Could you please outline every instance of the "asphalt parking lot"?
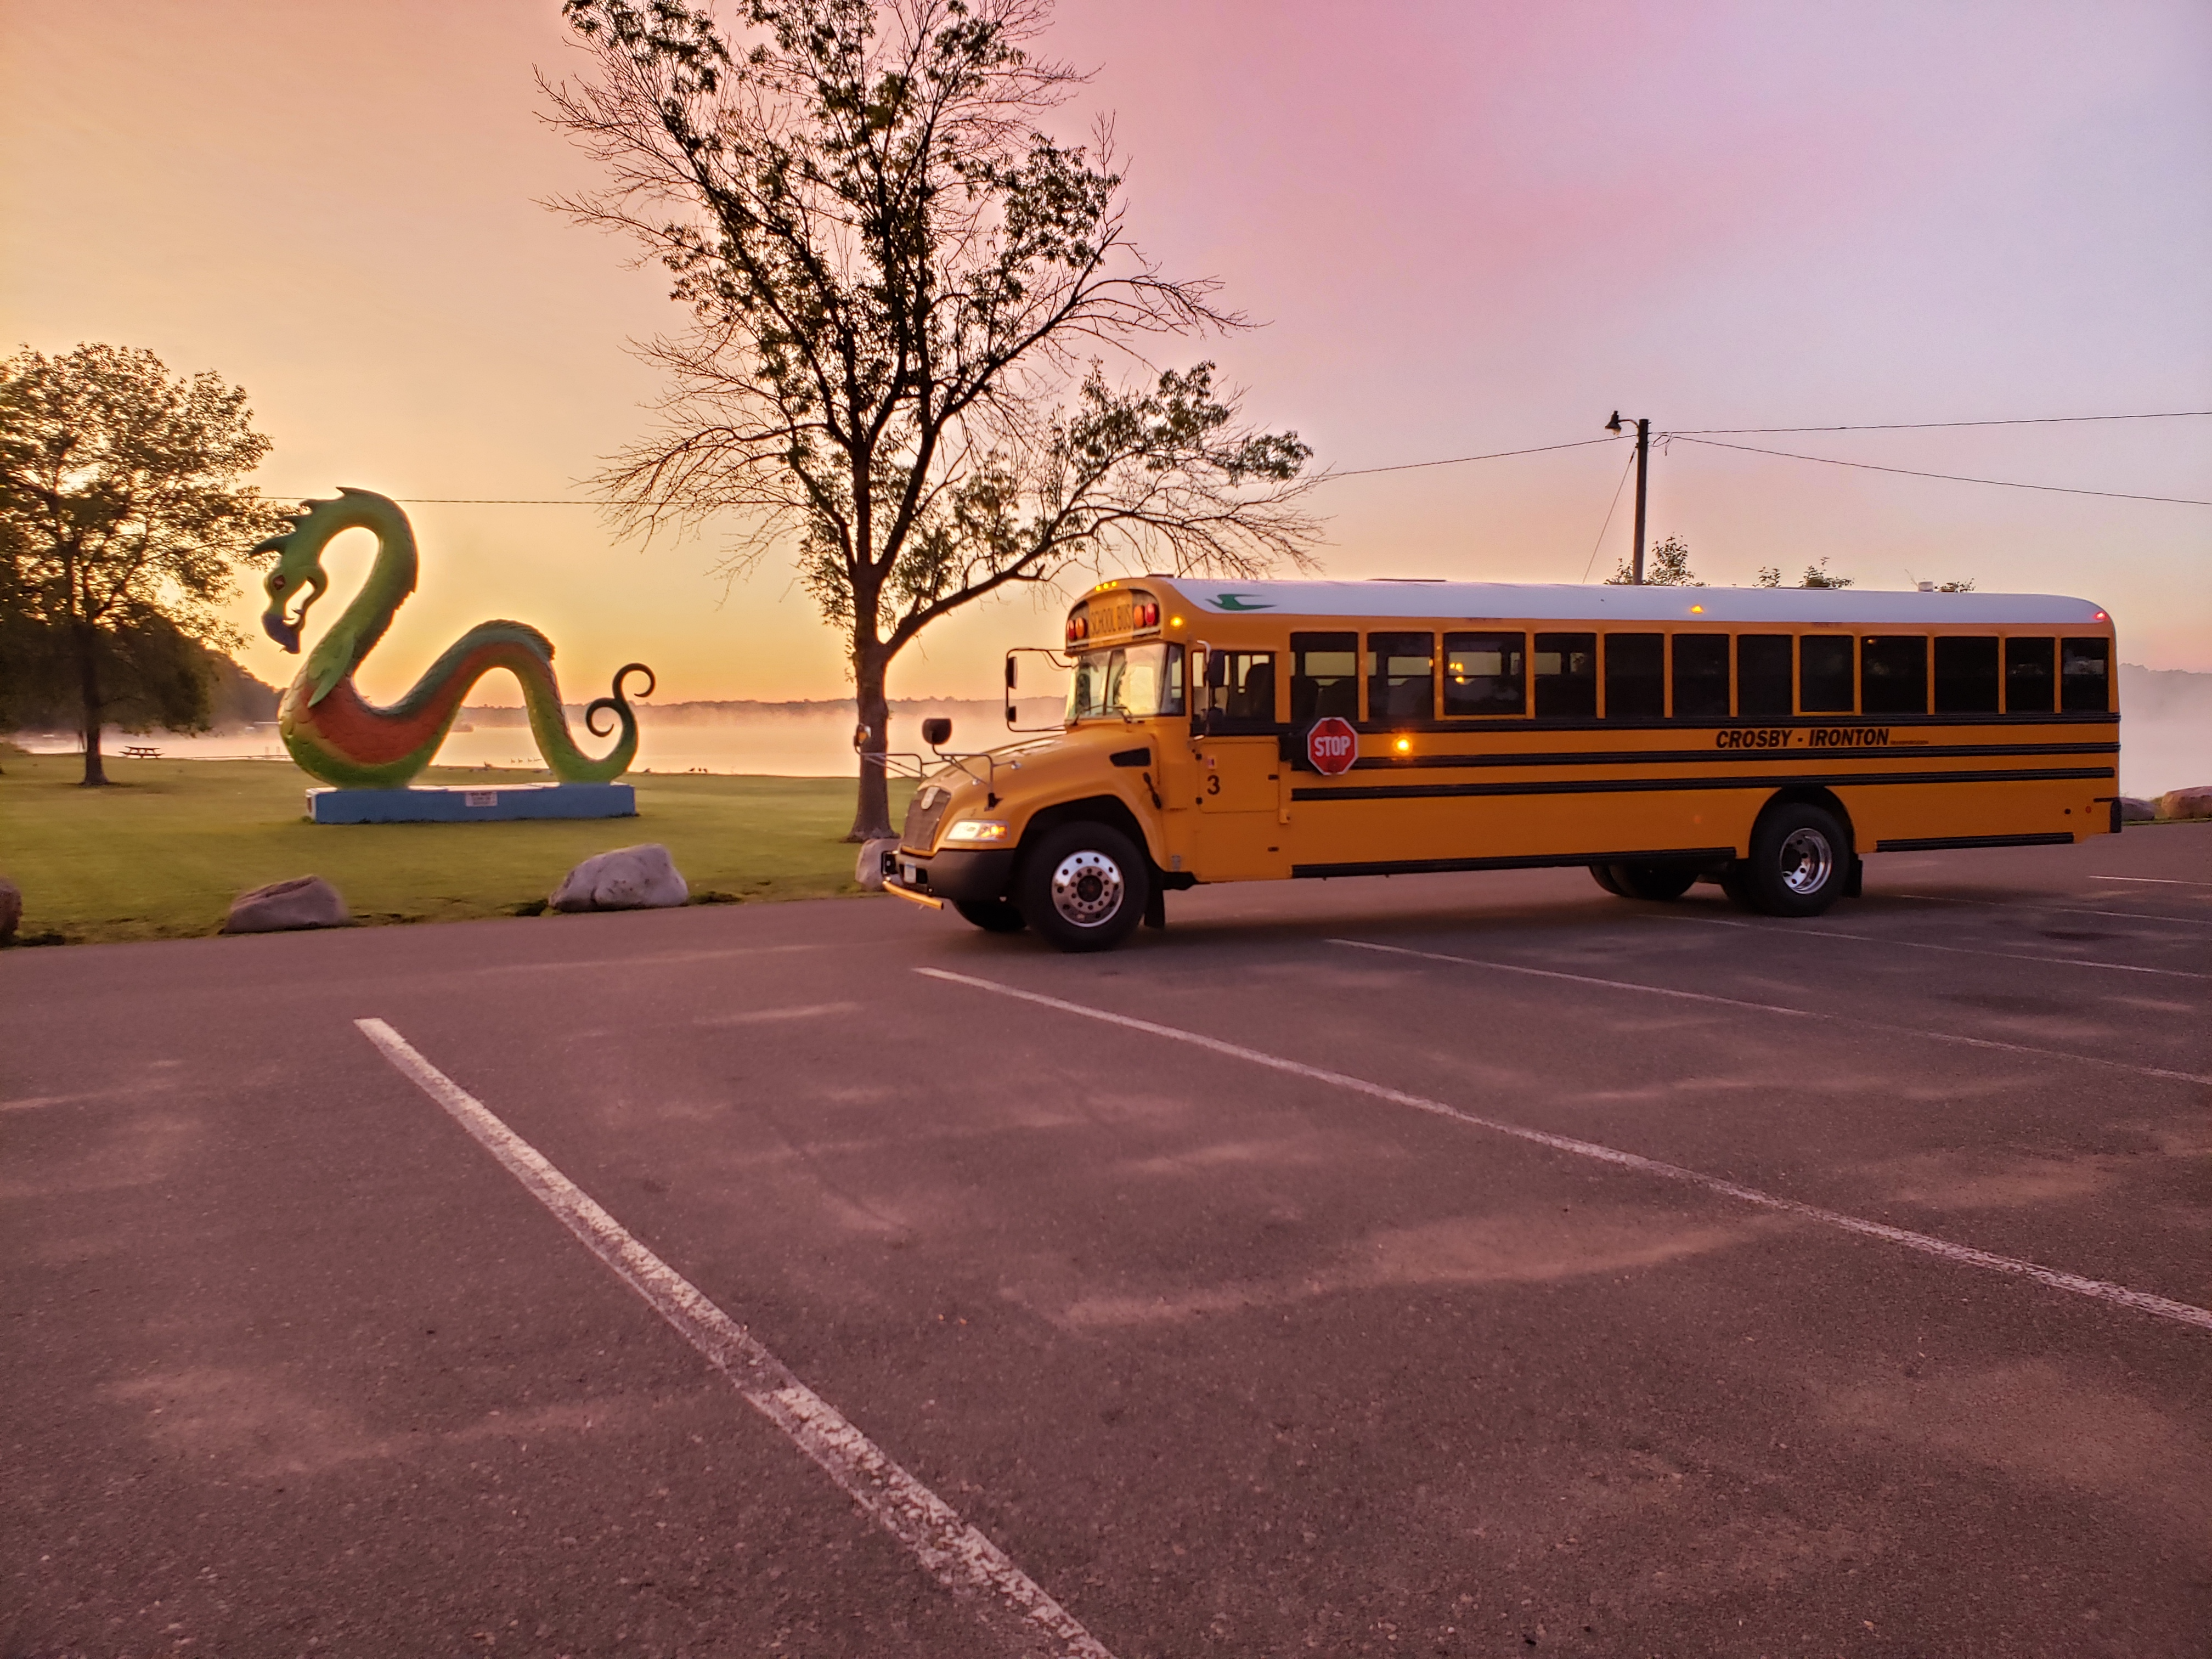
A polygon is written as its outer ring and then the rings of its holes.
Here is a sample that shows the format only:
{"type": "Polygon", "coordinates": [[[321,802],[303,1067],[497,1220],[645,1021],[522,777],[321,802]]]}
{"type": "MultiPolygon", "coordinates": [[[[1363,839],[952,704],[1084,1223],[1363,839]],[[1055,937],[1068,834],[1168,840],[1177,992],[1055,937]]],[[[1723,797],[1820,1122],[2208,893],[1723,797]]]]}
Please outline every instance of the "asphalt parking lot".
{"type": "Polygon", "coordinates": [[[1078,958],[881,899],[9,952],[0,959],[2,1654],[978,1654],[2207,1655],[2212,1633],[2212,824],[2059,848],[1870,859],[1866,896],[1808,925],[1743,916],[1705,886],[1677,905],[1611,899],[1579,871],[1249,886],[1173,896],[1168,931],[1078,958]]]}

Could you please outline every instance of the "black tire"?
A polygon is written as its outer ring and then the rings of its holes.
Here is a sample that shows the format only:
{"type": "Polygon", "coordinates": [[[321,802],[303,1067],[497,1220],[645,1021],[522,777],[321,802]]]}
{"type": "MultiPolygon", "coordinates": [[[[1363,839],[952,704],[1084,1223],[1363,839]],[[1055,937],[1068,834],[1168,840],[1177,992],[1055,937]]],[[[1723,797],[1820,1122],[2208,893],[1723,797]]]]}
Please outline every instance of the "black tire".
{"type": "Polygon", "coordinates": [[[1008,934],[1022,932],[1026,924],[1022,913],[1011,901],[1000,898],[973,901],[954,901],[952,908],[962,918],[980,929],[992,933],[1008,934]]]}
{"type": "Polygon", "coordinates": [[[1697,871],[1692,866],[1638,863],[1615,865],[1610,867],[1619,891],[1625,896],[1656,902],[1669,902],[1680,898],[1696,881],[1697,871]]]}
{"type": "Polygon", "coordinates": [[[1735,884],[1729,888],[1731,896],[1768,915],[1801,919],[1823,914],[1845,891],[1855,856],[1848,829],[1835,813],[1809,803],[1785,802],[1774,805],[1763,812],[1753,831],[1749,857],[1730,866],[1735,884]]]}
{"type": "Polygon", "coordinates": [[[1034,846],[1025,848],[1017,884],[1018,908],[1030,928],[1064,952],[1108,949],[1121,942],[1141,922],[1150,899],[1151,878],[1145,855],[1121,832],[1104,823],[1076,821],[1050,829],[1034,846]]]}
{"type": "Polygon", "coordinates": [[[1592,864],[1587,867],[1596,884],[1607,892],[1617,896],[1629,896],[1614,876],[1614,866],[1605,864],[1592,864]]]}

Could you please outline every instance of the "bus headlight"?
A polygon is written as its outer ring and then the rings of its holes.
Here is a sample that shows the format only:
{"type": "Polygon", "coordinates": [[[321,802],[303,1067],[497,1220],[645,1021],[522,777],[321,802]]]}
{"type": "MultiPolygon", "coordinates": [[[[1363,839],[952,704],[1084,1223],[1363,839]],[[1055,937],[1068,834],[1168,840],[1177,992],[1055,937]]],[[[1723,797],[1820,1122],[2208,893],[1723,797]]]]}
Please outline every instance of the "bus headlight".
{"type": "Polygon", "coordinates": [[[1004,842],[1009,836],[1009,825],[1002,821],[983,820],[963,820],[952,824],[945,839],[951,843],[985,843],[1004,842]]]}

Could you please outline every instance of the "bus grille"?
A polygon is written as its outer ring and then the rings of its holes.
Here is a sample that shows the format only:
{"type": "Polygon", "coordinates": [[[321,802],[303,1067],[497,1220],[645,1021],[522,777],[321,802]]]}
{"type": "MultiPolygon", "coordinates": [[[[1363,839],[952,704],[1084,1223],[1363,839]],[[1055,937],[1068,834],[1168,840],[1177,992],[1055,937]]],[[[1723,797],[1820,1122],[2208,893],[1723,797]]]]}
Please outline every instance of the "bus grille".
{"type": "Polygon", "coordinates": [[[909,805],[901,837],[901,845],[907,849],[925,854],[930,852],[939,824],[950,801],[951,793],[934,784],[925,784],[917,791],[909,805]]]}

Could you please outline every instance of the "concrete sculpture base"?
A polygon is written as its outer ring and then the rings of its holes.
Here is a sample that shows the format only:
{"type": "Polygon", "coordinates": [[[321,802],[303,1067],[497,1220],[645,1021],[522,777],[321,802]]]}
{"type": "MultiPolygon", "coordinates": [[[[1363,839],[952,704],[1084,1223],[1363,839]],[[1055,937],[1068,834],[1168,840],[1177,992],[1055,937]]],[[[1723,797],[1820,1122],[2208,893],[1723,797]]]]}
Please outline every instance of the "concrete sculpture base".
{"type": "Polygon", "coordinates": [[[387,789],[315,787],[306,791],[309,817],[316,823],[434,823],[627,817],[636,816],[633,787],[626,783],[514,783],[487,787],[422,787],[387,789]]]}

